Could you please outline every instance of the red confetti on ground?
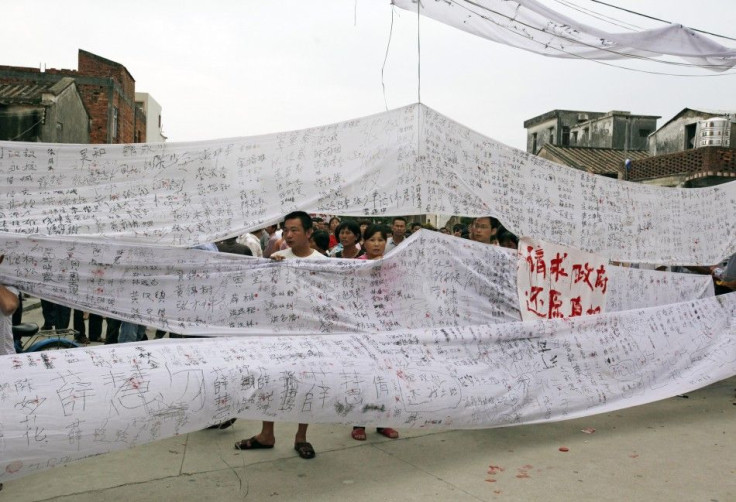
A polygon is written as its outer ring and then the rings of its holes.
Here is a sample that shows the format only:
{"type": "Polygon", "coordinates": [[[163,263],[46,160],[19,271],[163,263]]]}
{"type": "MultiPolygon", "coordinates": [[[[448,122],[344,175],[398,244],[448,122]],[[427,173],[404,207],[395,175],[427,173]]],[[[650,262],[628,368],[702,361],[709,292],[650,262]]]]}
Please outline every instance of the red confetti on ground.
{"type": "Polygon", "coordinates": [[[503,492],[500,490],[494,490],[494,494],[499,494],[499,495],[503,492]]]}
{"type": "Polygon", "coordinates": [[[639,454],[630,454],[629,457],[632,458],[638,458],[639,456],[639,454]]]}
{"type": "Polygon", "coordinates": [[[487,479],[485,481],[490,483],[494,483],[497,481],[494,479],[487,479]]]}
{"type": "Polygon", "coordinates": [[[587,434],[591,434],[597,431],[597,430],[591,427],[587,427],[583,429],[580,431],[587,434]]]}
{"type": "Polygon", "coordinates": [[[569,448],[562,446],[564,447],[560,447],[559,450],[561,452],[568,452],[569,450],[569,448]]]}
{"type": "Polygon", "coordinates": [[[488,474],[489,474],[493,475],[498,473],[499,472],[503,472],[505,469],[499,466],[493,465],[489,465],[489,467],[488,474]]]}
{"type": "Polygon", "coordinates": [[[530,478],[530,476],[525,472],[519,474],[518,475],[517,473],[516,478],[522,479],[526,478],[530,478]]]}

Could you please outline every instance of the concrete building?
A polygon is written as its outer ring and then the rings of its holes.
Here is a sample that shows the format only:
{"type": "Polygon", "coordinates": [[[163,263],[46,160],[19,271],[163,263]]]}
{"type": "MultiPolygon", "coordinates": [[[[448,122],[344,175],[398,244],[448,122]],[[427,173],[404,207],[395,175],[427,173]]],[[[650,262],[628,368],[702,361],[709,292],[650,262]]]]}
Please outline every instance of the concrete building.
{"type": "Polygon", "coordinates": [[[680,152],[702,146],[727,146],[736,147],[736,112],[720,111],[708,111],[685,108],[650,135],[648,145],[649,152],[653,156],[680,152]],[[723,118],[730,125],[728,133],[729,145],[700,144],[709,137],[703,135],[710,132],[701,122],[714,118],[723,118]]]}
{"type": "Polygon", "coordinates": [[[527,152],[537,154],[545,144],[567,147],[583,147],[622,150],[647,150],[647,138],[656,128],[656,123],[660,116],[642,115],[633,115],[628,111],[593,112],[587,111],[553,110],[524,122],[524,126],[527,130],[527,152]]]}
{"type": "Polygon", "coordinates": [[[143,112],[146,118],[146,135],[141,141],[148,143],[154,143],[165,142],[167,137],[163,135],[162,120],[162,107],[150,94],[141,92],[135,92],[135,98],[136,104],[143,112]]]}
{"type": "Polygon", "coordinates": [[[52,86],[67,76],[73,78],[90,119],[90,134],[89,143],[130,143],[142,141],[146,136],[146,119],[142,110],[135,105],[135,80],[123,65],[80,49],[78,53],[78,70],[60,69],[47,69],[43,71],[37,68],[0,66],[0,84],[52,86]]]}
{"type": "Polygon", "coordinates": [[[70,77],[64,77],[55,82],[35,83],[0,83],[0,140],[13,141],[64,143],[90,143],[90,119],[74,80],[70,77]]]}

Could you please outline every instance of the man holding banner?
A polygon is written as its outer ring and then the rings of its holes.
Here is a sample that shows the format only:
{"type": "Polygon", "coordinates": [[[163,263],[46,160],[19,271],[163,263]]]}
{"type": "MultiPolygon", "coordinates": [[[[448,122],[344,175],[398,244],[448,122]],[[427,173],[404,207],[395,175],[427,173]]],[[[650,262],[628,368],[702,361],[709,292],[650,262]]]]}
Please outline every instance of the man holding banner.
{"type": "MultiPolygon", "coordinates": [[[[286,215],[283,227],[283,238],[289,247],[285,250],[274,252],[270,257],[277,261],[288,259],[326,259],[328,258],[310,247],[310,239],[313,229],[313,223],[311,218],[306,212],[296,211],[286,215]]],[[[241,450],[262,449],[272,449],[275,443],[274,422],[262,421],[262,432],[252,437],[235,443],[235,449],[241,450]]],[[[307,441],[306,436],[308,424],[299,423],[295,439],[294,448],[301,458],[308,459],[314,458],[316,454],[311,444],[307,441]]]]}

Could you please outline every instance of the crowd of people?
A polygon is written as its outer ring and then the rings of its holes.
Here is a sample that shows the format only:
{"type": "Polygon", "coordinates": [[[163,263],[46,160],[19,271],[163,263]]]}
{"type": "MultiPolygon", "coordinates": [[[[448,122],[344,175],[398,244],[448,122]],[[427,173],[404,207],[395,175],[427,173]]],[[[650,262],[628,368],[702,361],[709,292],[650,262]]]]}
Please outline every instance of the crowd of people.
{"type": "MultiPolygon", "coordinates": [[[[460,223],[436,229],[416,223],[408,224],[405,217],[394,217],[389,225],[381,221],[360,221],[349,219],[313,217],[301,210],[286,215],[281,226],[274,224],[256,232],[197,247],[204,250],[268,258],[279,261],[289,259],[344,259],[377,260],[401,245],[409,235],[423,228],[427,228],[460,238],[470,239],[482,243],[517,249],[518,238],[493,217],[477,217],[468,225],[460,223]]],[[[104,341],[102,337],[103,316],[75,310],[73,317],[69,308],[42,299],[43,329],[67,329],[71,319],[77,338],[80,343],[101,342],[108,344],[147,340],[146,327],[112,318],[105,318],[106,328],[104,341]]],[[[0,285],[0,355],[15,353],[19,348],[13,343],[12,326],[20,323],[22,295],[13,287],[0,285]]],[[[736,254],[725,262],[712,267],[705,267],[698,272],[712,274],[720,293],[736,290],[736,254]]],[[[263,421],[260,433],[235,443],[235,449],[244,450],[273,448],[275,444],[274,422],[263,421]]],[[[308,424],[298,424],[293,446],[301,458],[310,459],[316,455],[314,448],[307,440],[308,424]]],[[[351,432],[351,438],[361,441],[366,439],[365,426],[355,425],[351,432]]],[[[379,427],[376,432],[392,439],[399,438],[399,432],[389,427],[379,427]]],[[[233,418],[209,428],[224,429],[231,426],[237,419],[233,418]]],[[[166,333],[158,329],[154,338],[162,338],[166,333]]],[[[170,332],[172,338],[181,336],[170,332]]]]}

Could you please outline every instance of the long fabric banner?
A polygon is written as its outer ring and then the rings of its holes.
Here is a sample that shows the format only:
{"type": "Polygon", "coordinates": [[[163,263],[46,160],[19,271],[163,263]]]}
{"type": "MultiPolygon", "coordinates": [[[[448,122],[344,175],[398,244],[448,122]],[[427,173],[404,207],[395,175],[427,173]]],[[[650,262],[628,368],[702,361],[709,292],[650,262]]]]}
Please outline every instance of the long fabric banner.
{"type": "Polygon", "coordinates": [[[421,104],[404,108],[328,126],[256,137],[189,143],[113,145],[71,145],[0,142],[0,232],[55,236],[187,247],[240,234],[279,220],[290,211],[377,217],[431,213],[475,216],[494,215],[516,234],[593,252],[617,261],[680,265],[712,265],[736,252],[736,182],[708,188],[692,189],[664,188],[618,181],[561,166],[506,146],[474,132],[421,104]]]}
{"type": "Polygon", "coordinates": [[[736,297],[735,293],[681,304],[569,319],[353,334],[205,339],[179,343],[161,341],[0,357],[0,482],[78,459],[197,430],[232,417],[313,423],[337,423],[391,426],[401,428],[479,428],[553,421],[612,411],[680,394],[736,374],[736,297]]]}
{"type": "Polygon", "coordinates": [[[157,342],[0,357],[0,482],[83,457],[191,431],[232,416],[308,422],[378,423],[403,427],[487,427],[568,418],[644,403],[703,386],[734,374],[734,294],[713,299],[710,278],[608,266],[605,316],[520,323],[515,252],[422,230],[381,260],[272,261],[184,249],[271,223],[294,209],[333,214],[377,216],[430,213],[498,216],[516,234],[591,251],[619,261],[683,264],[712,264],[736,251],[736,182],[707,189],[665,189],[620,182],[555,165],[492,141],[423,106],[415,106],[325,127],[259,137],[183,144],[139,145],[59,145],[0,143],[0,250],[6,257],[0,268],[0,282],[60,303],[181,334],[250,336],[179,342],[157,342]]]}
{"type": "MultiPolygon", "coordinates": [[[[0,269],[0,282],[55,302],[180,334],[228,335],[245,334],[310,334],[340,332],[366,332],[512,322],[521,320],[517,290],[517,252],[422,229],[381,260],[296,260],[283,262],[187,249],[79,242],[0,234],[0,247],[6,254],[0,269]]],[[[618,311],[687,301],[713,295],[712,280],[707,276],[639,270],[607,266],[607,311],[618,311]]]]}
{"type": "Polygon", "coordinates": [[[625,33],[611,33],[579,22],[533,0],[458,0],[442,1],[392,0],[393,4],[399,7],[431,18],[459,29],[496,42],[551,57],[605,60],[632,58],[652,58],[663,55],[679,56],[690,63],[712,71],[725,71],[736,65],[736,50],[722,45],[680,24],[670,24],[661,28],[625,33]]]}

